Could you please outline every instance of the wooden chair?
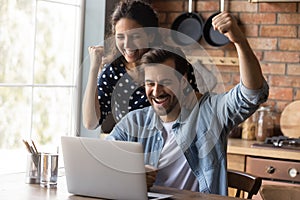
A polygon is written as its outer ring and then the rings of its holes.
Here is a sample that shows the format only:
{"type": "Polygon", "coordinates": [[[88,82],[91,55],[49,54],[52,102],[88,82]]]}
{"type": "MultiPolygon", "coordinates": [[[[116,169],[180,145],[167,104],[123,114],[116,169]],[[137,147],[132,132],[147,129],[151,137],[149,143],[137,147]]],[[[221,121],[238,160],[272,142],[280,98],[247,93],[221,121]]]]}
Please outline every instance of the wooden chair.
{"type": "Polygon", "coordinates": [[[262,179],[260,177],[256,177],[252,175],[247,173],[234,170],[229,170],[227,171],[228,181],[228,187],[233,188],[234,188],[237,190],[235,196],[236,197],[240,197],[241,192],[247,192],[248,194],[246,199],[251,199],[253,195],[257,194],[260,188],[262,183],[262,179]]]}

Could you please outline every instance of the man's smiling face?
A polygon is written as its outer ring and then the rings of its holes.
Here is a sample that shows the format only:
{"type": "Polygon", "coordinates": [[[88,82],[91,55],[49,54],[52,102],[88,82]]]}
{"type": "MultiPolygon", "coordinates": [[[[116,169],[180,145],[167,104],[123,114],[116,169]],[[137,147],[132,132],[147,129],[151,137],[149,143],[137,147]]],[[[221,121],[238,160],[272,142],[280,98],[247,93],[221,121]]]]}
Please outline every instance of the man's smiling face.
{"type": "Polygon", "coordinates": [[[160,64],[154,64],[151,66],[145,67],[145,86],[146,94],[150,103],[156,112],[161,118],[164,122],[172,121],[176,120],[180,112],[180,105],[178,100],[181,95],[182,87],[179,79],[175,74],[176,72],[175,67],[175,63],[173,59],[168,59],[160,64]]]}

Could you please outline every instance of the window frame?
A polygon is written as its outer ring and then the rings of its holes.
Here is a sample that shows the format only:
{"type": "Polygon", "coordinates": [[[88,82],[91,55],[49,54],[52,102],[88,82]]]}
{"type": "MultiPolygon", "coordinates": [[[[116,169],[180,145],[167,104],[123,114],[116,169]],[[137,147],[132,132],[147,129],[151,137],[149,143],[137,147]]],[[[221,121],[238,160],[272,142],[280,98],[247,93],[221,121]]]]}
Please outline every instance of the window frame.
{"type": "Polygon", "coordinates": [[[83,27],[84,32],[83,34],[82,63],[83,68],[82,75],[81,93],[79,98],[80,100],[80,108],[79,106],[80,117],[78,120],[78,127],[80,131],[77,134],[77,136],[97,138],[99,137],[101,130],[101,126],[100,126],[94,130],[89,130],[84,127],[82,121],[82,102],[87,82],[89,70],[89,63],[88,46],[99,44],[103,44],[105,37],[105,33],[109,32],[110,26],[109,21],[111,13],[115,5],[120,0],[85,0],[84,20],[83,27]]]}
{"type": "MultiPolygon", "coordinates": [[[[107,6],[106,1],[111,6],[116,0],[111,1],[107,0],[77,0],[81,3],[80,13],[80,21],[78,24],[78,36],[75,37],[78,49],[78,55],[77,60],[73,62],[79,65],[74,68],[77,72],[78,76],[72,85],[67,84],[57,85],[48,84],[49,86],[78,87],[74,91],[74,98],[72,115],[74,113],[74,121],[72,129],[75,133],[68,133],[68,135],[94,137],[99,137],[99,129],[91,131],[84,128],[82,121],[82,101],[88,76],[89,68],[89,63],[88,46],[98,44],[99,42],[104,40],[105,28],[105,22],[107,18],[107,11],[106,13],[107,6]]],[[[19,160],[17,164],[21,164],[21,166],[15,166],[10,169],[9,165],[0,167],[0,174],[6,174],[24,172],[26,167],[27,152],[24,145],[24,149],[1,149],[2,157],[13,159],[19,160]]],[[[48,87],[47,85],[12,83],[0,83],[1,86],[14,87],[30,87],[34,88],[35,86],[48,87]]],[[[58,3],[73,6],[72,1],[66,0],[63,1],[59,0],[35,0],[35,3],[42,2],[58,3]]],[[[63,165],[62,158],[60,160],[61,168],[63,165]]],[[[31,137],[31,131],[26,136],[31,137]]],[[[62,153],[60,149],[58,153],[62,153]]],[[[34,30],[35,34],[36,30],[34,30]]]]}

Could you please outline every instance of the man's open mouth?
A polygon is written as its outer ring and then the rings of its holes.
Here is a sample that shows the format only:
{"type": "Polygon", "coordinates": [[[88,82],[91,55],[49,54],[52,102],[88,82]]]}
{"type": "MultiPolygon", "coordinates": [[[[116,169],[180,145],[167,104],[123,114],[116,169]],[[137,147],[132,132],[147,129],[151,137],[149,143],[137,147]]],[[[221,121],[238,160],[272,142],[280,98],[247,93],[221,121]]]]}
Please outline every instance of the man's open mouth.
{"type": "Polygon", "coordinates": [[[166,102],[169,98],[168,97],[170,96],[166,95],[162,95],[158,97],[152,97],[153,101],[158,104],[162,104],[166,102]]]}

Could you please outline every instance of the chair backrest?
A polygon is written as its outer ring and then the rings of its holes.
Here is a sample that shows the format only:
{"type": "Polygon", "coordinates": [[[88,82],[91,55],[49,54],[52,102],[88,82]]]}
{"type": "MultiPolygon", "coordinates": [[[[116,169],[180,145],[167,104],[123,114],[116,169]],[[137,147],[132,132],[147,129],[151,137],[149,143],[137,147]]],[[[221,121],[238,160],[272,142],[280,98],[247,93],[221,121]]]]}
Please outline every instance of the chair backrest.
{"type": "Polygon", "coordinates": [[[262,183],[262,179],[259,177],[257,177],[247,173],[234,170],[229,170],[227,171],[228,181],[228,187],[237,189],[235,197],[240,197],[241,190],[248,193],[247,199],[251,199],[253,195],[257,194],[260,188],[262,183]]]}

